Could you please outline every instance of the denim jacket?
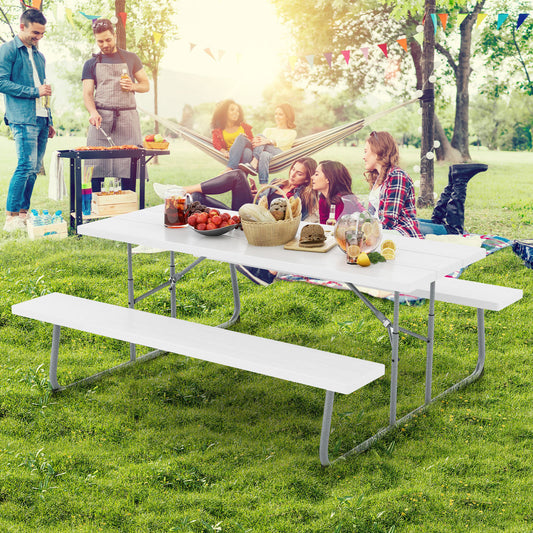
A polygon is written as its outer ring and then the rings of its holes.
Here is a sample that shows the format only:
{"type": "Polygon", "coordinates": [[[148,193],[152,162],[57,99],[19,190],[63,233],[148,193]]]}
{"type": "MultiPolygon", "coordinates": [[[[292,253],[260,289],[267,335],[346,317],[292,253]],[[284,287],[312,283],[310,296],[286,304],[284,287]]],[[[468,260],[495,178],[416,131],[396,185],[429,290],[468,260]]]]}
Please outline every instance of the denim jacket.
{"type": "MultiPolygon", "coordinates": [[[[36,100],[39,96],[39,89],[34,85],[33,71],[27,48],[17,35],[14,39],[0,46],[0,92],[5,94],[5,117],[6,125],[10,123],[36,125],[36,100]]],[[[40,81],[44,84],[45,76],[45,59],[43,54],[33,47],[33,56],[40,81]]],[[[50,124],[52,123],[50,110],[48,110],[50,124]]]]}

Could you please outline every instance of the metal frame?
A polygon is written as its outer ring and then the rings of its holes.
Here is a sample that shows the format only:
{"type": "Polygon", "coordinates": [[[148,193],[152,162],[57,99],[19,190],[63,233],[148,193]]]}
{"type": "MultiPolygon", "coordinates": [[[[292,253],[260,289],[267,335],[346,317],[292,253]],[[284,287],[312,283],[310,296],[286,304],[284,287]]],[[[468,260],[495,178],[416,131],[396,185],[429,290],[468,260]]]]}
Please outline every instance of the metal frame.
{"type": "MultiPolygon", "coordinates": [[[[427,409],[430,404],[478,379],[483,374],[485,359],[485,335],[484,310],[477,307],[478,347],[478,357],[475,369],[472,373],[433,398],[432,397],[432,378],[435,322],[435,282],[431,282],[430,289],[427,337],[399,327],[399,292],[394,292],[394,309],[392,322],[379,310],[352,284],[348,284],[350,289],[371,311],[387,330],[391,347],[391,373],[389,419],[389,424],[364,441],[334,460],[330,460],[328,450],[335,393],[326,390],[320,438],[319,455],[322,466],[328,466],[338,461],[366,450],[396,427],[400,426],[418,414],[427,409]],[[408,334],[426,342],[426,361],[425,400],[423,404],[397,420],[397,400],[399,353],[399,332],[408,334]]],[[[169,280],[137,297],[134,296],[132,245],[127,243],[128,281],[128,307],[133,309],[136,303],[164,288],[169,287],[171,303],[171,316],[176,319],[176,283],[206,258],[199,257],[179,273],[175,272],[175,253],[170,251],[170,273],[169,280]]],[[[53,390],[61,390],[76,385],[93,381],[105,375],[128,366],[134,363],[152,359],[165,352],[154,350],[137,357],[135,344],[130,343],[130,360],[63,387],[58,384],[57,377],[58,354],[60,338],[60,326],[54,324],[53,329],[49,379],[53,390]]],[[[241,307],[235,264],[229,264],[234,306],[233,314],[229,320],[215,327],[226,328],[232,325],[239,319],[241,307]]]]}

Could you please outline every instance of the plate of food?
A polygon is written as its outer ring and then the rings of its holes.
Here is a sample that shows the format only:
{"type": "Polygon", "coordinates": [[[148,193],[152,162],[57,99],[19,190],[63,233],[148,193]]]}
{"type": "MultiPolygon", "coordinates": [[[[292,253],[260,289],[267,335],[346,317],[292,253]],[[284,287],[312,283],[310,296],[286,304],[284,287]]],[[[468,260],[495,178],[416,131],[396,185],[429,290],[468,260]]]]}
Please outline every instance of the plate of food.
{"type": "Polygon", "coordinates": [[[216,209],[209,209],[204,206],[200,205],[195,207],[196,211],[191,214],[188,218],[188,223],[191,228],[198,233],[208,236],[218,236],[235,229],[240,226],[240,218],[236,215],[232,215],[228,213],[221,212],[216,209]],[[206,209],[203,211],[200,209],[206,209]]]}

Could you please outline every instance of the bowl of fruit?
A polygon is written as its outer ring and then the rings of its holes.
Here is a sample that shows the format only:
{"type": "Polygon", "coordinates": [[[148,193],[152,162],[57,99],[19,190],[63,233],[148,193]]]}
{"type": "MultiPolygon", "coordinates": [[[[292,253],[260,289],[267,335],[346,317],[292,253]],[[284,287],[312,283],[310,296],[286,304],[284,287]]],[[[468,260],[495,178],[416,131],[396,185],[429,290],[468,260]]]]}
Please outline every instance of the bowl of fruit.
{"type": "Polygon", "coordinates": [[[191,206],[190,213],[188,219],[188,225],[195,231],[206,236],[218,236],[240,227],[240,217],[226,212],[221,212],[217,209],[207,207],[202,205],[195,201],[191,206]]]}
{"type": "Polygon", "coordinates": [[[160,134],[149,134],[144,137],[143,144],[144,147],[149,149],[164,150],[168,148],[169,144],[164,137],[160,134]]]}

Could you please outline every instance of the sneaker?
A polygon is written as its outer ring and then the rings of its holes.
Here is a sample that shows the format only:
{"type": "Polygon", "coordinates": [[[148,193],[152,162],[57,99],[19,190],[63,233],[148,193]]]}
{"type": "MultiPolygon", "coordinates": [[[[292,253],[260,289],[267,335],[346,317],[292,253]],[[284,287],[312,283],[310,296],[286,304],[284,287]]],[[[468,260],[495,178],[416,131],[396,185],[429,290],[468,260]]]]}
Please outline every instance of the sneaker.
{"type": "Polygon", "coordinates": [[[7,216],[3,230],[9,232],[13,232],[19,230],[25,230],[26,226],[19,216],[7,216]]]}
{"type": "Polygon", "coordinates": [[[251,164],[247,163],[240,163],[238,167],[241,170],[245,172],[254,176],[257,176],[257,171],[251,164]]]}
{"type": "Polygon", "coordinates": [[[243,275],[258,285],[267,286],[271,284],[275,281],[276,275],[265,269],[258,268],[239,265],[235,265],[236,269],[243,275]]]}

